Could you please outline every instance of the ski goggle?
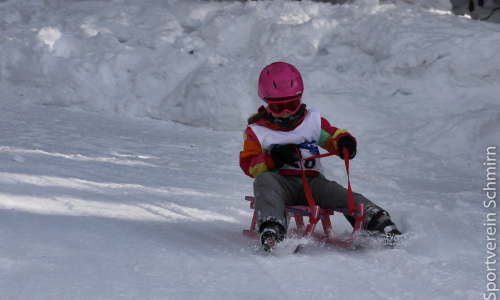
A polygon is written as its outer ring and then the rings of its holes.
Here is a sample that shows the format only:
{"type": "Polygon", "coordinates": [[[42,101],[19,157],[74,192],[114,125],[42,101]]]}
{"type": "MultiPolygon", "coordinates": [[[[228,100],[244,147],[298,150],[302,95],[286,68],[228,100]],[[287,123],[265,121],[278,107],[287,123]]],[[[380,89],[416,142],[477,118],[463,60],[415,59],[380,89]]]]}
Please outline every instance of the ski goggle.
{"type": "Polygon", "coordinates": [[[279,116],[287,112],[294,114],[298,111],[301,105],[301,95],[297,96],[282,98],[267,98],[266,101],[268,105],[267,107],[268,111],[274,114],[279,116]]]}

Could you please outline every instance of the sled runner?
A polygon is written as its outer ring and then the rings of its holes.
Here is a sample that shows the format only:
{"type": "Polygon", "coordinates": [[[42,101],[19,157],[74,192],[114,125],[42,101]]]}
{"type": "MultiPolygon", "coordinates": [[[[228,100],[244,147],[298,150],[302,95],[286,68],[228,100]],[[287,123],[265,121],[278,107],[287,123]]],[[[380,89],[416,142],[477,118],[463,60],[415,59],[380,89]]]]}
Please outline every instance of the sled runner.
{"type": "MultiPolygon", "coordinates": [[[[292,231],[303,232],[302,237],[307,238],[312,236],[318,221],[321,221],[323,229],[324,235],[318,237],[327,244],[343,247],[347,247],[351,245],[355,238],[357,232],[362,229],[364,218],[364,203],[360,203],[356,206],[354,215],[357,218],[350,236],[344,240],[333,238],[333,231],[330,216],[333,216],[335,212],[349,215],[348,209],[333,208],[316,206],[312,209],[307,206],[285,206],[285,210],[287,218],[287,223],[290,224],[291,217],[295,219],[296,229],[292,229],[292,231]],[[304,218],[313,214],[317,220],[312,222],[310,218],[309,224],[305,227],[304,218]]],[[[249,230],[243,230],[243,234],[248,237],[257,239],[259,235],[256,228],[256,214],[255,210],[253,216],[249,230]]],[[[253,196],[246,196],[245,200],[250,201],[250,208],[254,209],[255,205],[253,196]]]]}
{"type": "MultiPolygon", "coordinates": [[[[303,230],[302,238],[308,238],[312,236],[315,230],[317,223],[321,220],[323,230],[325,234],[322,238],[326,243],[343,247],[347,247],[351,245],[355,239],[356,233],[362,229],[365,216],[364,204],[362,202],[355,205],[352,193],[349,176],[349,155],[348,150],[344,148],[345,165],[347,173],[348,183],[348,208],[339,208],[321,207],[315,204],[307,182],[306,176],[301,164],[301,170],[305,193],[309,206],[285,206],[285,210],[288,224],[293,216],[298,230],[303,230]],[[333,238],[333,233],[330,216],[334,215],[335,211],[352,217],[355,221],[352,232],[349,238],[342,240],[333,238]],[[304,215],[309,217],[309,224],[304,228],[304,215]]],[[[256,227],[256,218],[257,213],[254,211],[251,225],[249,230],[243,230],[243,235],[253,238],[259,238],[256,227]]],[[[255,209],[254,197],[246,195],[245,200],[250,201],[250,208],[255,209]]],[[[313,159],[333,155],[334,152],[310,157],[307,159],[313,159]]],[[[300,244],[295,251],[296,252],[301,249],[304,245],[300,244]]]]}

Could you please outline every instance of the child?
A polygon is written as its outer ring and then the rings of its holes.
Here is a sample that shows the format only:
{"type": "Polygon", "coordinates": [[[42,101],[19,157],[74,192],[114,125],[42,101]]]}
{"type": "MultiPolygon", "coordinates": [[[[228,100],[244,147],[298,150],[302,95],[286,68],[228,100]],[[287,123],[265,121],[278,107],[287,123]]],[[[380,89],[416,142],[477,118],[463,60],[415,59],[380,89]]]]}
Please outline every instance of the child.
{"type": "MultiPolygon", "coordinates": [[[[306,105],[301,103],[304,86],[300,73],[294,66],[283,62],[275,62],[265,67],[260,74],[258,85],[258,96],[267,103],[267,107],[261,106],[256,113],[248,119],[248,126],[244,133],[244,148],[240,155],[240,165],[245,174],[254,178],[254,193],[257,228],[264,250],[271,251],[275,245],[285,238],[287,227],[284,205],[308,205],[304,191],[299,162],[300,159],[319,154],[319,146],[330,152],[340,150],[340,159],[353,159],[356,154],[357,143],[355,138],[345,130],[334,127],[313,108],[306,110],[306,105]],[[343,147],[348,149],[349,157],[343,158],[343,147]]],[[[338,208],[348,208],[347,189],[333,181],[325,179],[320,159],[315,159],[302,162],[314,200],[317,205],[338,208]]],[[[391,245],[401,233],[391,220],[388,213],[361,194],[353,193],[355,203],[365,203],[365,218],[364,229],[382,234],[391,245]]],[[[354,225],[354,219],[350,216],[345,217],[354,225]]]]}

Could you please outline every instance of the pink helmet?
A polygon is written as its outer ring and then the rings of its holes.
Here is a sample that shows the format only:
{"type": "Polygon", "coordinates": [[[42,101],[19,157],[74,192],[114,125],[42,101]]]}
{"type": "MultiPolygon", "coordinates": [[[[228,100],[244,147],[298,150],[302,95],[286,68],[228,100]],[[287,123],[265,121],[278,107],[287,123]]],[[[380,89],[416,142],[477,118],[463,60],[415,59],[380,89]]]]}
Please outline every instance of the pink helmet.
{"type": "Polygon", "coordinates": [[[274,62],[263,69],[259,77],[258,86],[258,94],[260,98],[267,102],[268,99],[301,96],[303,92],[304,87],[301,75],[297,69],[293,65],[283,62],[274,62]]]}

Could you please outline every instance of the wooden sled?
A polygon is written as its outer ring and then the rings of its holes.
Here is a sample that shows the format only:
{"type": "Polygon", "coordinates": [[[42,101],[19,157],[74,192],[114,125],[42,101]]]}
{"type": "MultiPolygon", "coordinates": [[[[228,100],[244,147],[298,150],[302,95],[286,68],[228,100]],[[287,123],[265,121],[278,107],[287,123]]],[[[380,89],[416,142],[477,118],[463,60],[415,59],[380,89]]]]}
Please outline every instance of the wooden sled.
{"type": "MultiPolygon", "coordinates": [[[[344,159],[348,182],[348,208],[344,209],[321,207],[315,204],[312,194],[310,190],[302,163],[300,163],[301,173],[305,193],[309,206],[285,206],[285,209],[288,225],[291,217],[294,217],[297,225],[297,229],[301,230],[304,226],[303,216],[309,216],[309,221],[301,238],[308,238],[312,236],[315,230],[316,224],[321,220],[325,235],[323,239],[326,243],[342,247],[347,247],[351,245],[355,239],[357,233],[362,229],[365,218],[364,204],[360,203],[355,205],[350,183],[349,170],[349,159],[345,159],[344,159]],[[333,238],[333,232],[331,224],[330,217],[336,211],[352,217],[355,221],[350,237],[344,240],[333,238]]],[[[259,236],[256,230],[256,212],[254,211],[250,230],[244,230],[242,234],[254,238],[259,236]]],[[[311,156],[304,160],[311,160],[322,157],[330,156],[339,153],[335,152],[311,156]]],[[[250,202],[250,208],[255,209],[254,197],[246,195],[245,199],[250,202]]],[[[349,150],[344,146],[343,153],[345,158],[349,157],[349,150]]],[[[299,244],[294,252],[298,252],[305,245],[299,244]]],[[[300,157],[299,149],[297,148],[298,157],[300,157]]]]}

